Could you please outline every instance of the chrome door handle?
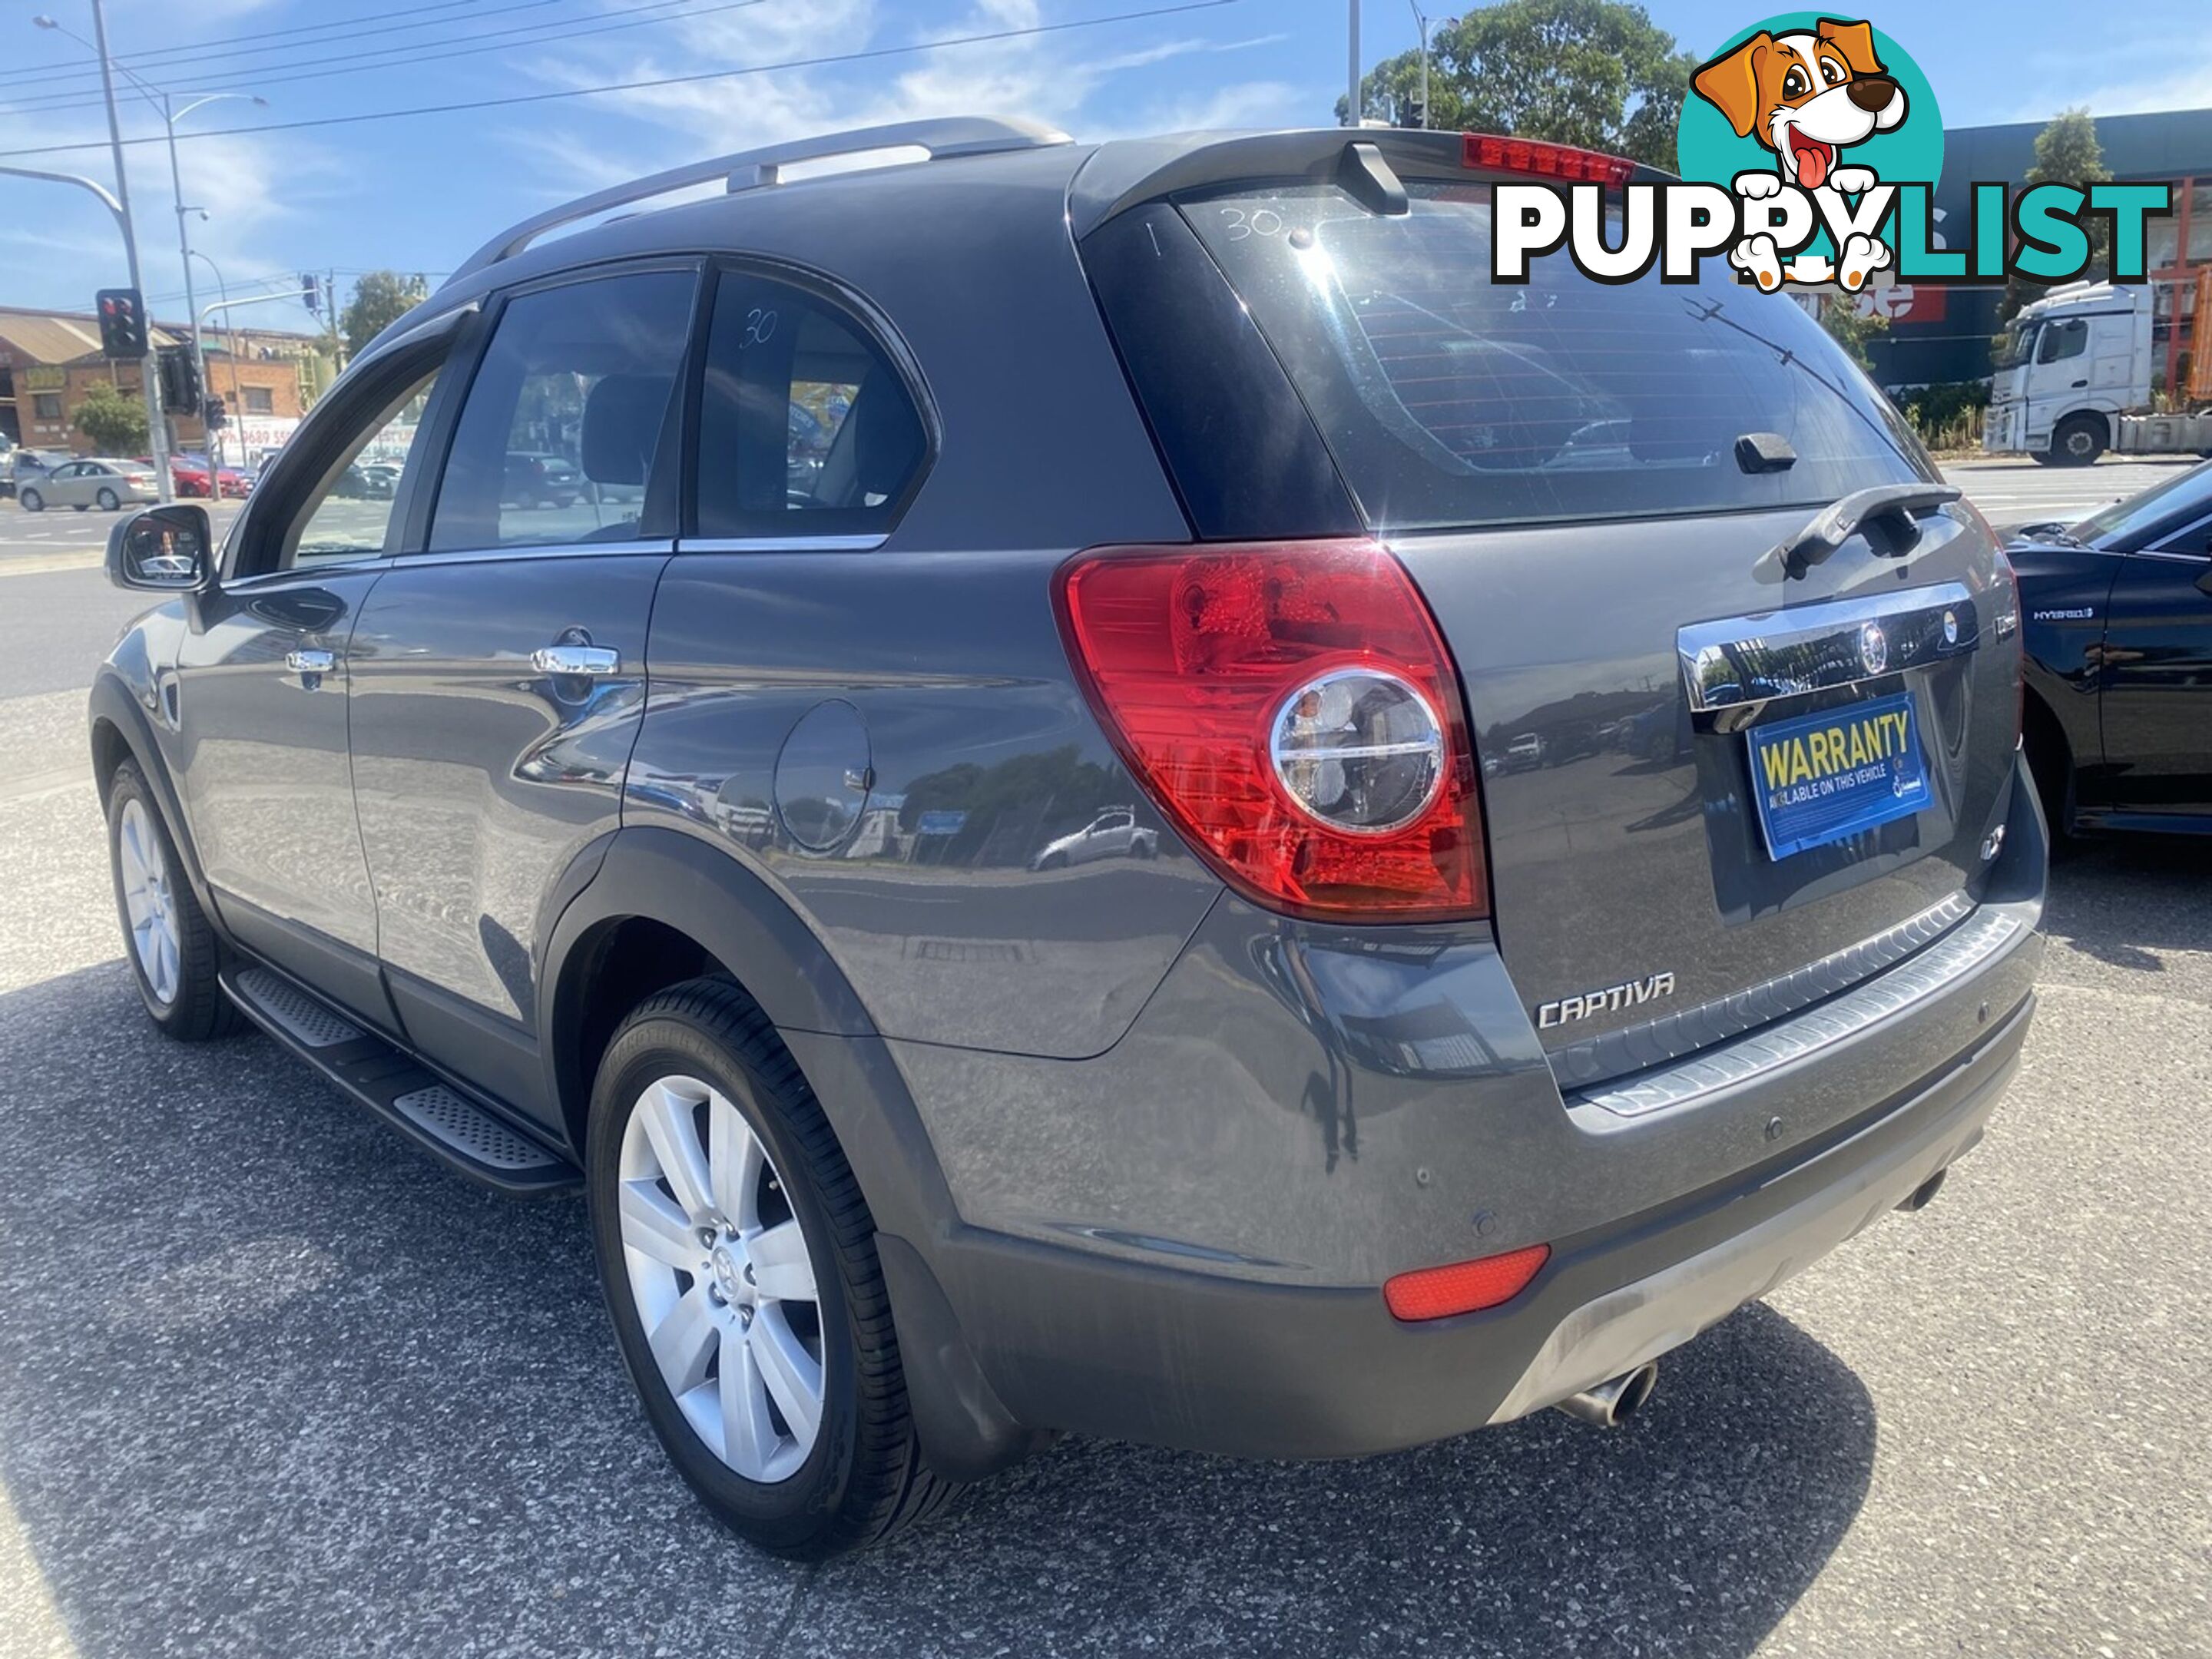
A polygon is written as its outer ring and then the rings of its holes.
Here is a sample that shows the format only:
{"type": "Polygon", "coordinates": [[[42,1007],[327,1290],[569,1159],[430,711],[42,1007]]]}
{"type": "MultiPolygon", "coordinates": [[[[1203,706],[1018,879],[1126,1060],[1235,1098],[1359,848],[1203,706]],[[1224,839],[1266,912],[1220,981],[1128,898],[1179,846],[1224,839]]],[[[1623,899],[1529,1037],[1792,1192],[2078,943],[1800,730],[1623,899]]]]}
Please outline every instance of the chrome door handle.
{"type": "Polygon", "coordinates": [[[331,650],[314,648],[296,648],[288,651],[284,664],[289,671],[305,676],[322,675],[332,672],[336,664],[336,653],[331,650]]]}
{"type": "Polygon", "coordinates": [[[615,675],[621,668],[620,653],[611,648],[565,643],[540,647],[532,653],[532,665],[543,674],[558,677],[574,676],[599,677],[615,675]]]}

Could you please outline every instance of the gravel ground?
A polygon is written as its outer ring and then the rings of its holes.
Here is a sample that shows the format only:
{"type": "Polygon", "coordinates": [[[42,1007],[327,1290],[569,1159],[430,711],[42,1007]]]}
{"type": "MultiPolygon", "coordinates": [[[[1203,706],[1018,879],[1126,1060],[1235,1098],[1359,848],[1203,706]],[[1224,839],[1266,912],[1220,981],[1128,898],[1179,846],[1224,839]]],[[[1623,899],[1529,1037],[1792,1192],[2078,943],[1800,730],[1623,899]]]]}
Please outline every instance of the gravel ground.
{"type": "Polygon", "coordinates": [[[665,1468],[629,1395],[597,1302],[578,1203],[518,1204],[476,1191],[401,1145],[256,1036],[190,1048],[154,1036],[120,963],[93,791],[61,775],[82,760],[77,692],[0,702],[0,760],[33,787],[0,800],[0,1654],[1126,1655],[2212,1655],[2212,1453],[2200,1420],[2212,1304],[2199,1263],[2212,1169],[2202,1116],[2212,1085],[2212,908],[2201,847],[2114,841],[2059,866],[2042,1009],[2021,1079],[1988,1139],[1923,1216],[1893,1218],[1668,1359],[1654,1402],[1625,1431],[1598,1434],[1556,1414],[1420,1451],[1342,1464],[1273,1466],[1076,1440],[964,1497],[942,1521],[880,1554],[811,1570],[761,1559],[718,1533],[665,1468]]]}

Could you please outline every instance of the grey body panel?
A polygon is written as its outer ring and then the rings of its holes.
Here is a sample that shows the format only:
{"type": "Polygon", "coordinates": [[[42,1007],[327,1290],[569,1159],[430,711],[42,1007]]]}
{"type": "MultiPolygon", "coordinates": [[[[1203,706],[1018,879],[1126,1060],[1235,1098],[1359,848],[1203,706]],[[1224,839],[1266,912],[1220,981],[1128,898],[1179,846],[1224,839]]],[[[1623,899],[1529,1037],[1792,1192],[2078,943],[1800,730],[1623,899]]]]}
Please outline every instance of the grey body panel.
{"type": "Polygon", "coordinates": [[[1109,1054],[1079,1066],[891,1042],[964,1220],[980,1227],[1240,1278],[1310,1285],[1376,1285],[1397,1272],[1547,1241],[1657,1206],[1827,1134],[1874,1101],[1890,1097],[1975,1042],[1990,1009],[2010,1009],[2027,994],[2040,951],[2041,833],[2023,833],[2019,814],[2033,810],[2007,777],[2007,803],[2019,850],[1992,875],[1990,902],[2017,906],[2028,931],[1971,978],[1825,1053],[1686,1106],[1632,1119],[1564,1100],[1497,947],[1448,930],[1327,927],[1273,917],[1231,896],[1221,901],[1128,1035],[1109,1054]]]}
{"type": "Polygon", "coordinates": [[[629,777],[626,823],[702,830],[769,880],[819,935],[881,1033],[919,1041],[1073,1059],[1100,1054],[1125,1032],[1221,889],[1161,823],[1100,732],[1072,682],[1046,594],[1058,551],[973,554],[902,553],[679,553],[663,577],[653,623],[651,696],[629,777]],[[1133,803],[1150,838],[1109,859],[1035,868],[1042,850],[1093,821],[1105,805],[1133,803]],[[850,750],[794,757],[793,744],[819,731],[823,708],[839,708],[850,750]],[[811,848],[824,790],[849,815],[836,841],[811,848]]]}
{"type": "Polygon", "coordinates": [[[172,680],[161,704],[173,725],[170,757],[202,865],[223,923],[262,957],[314,982],[326,984],[373,1018],[384,1000],[375,987],[376,909],[355,813],[347,733],[347,650],[358,613],[380,572],[372,568],[271,577],[185,601],[191,625],[176,635],[172,680]],[[329,652],[331,672],[307,674],[287,665],[294,651],[329,652]]]}
{"type": "Polygon", "coordinates": [[[403,559],[383,576],[362,611],[350,649],[353,772],[362,838],[376,896],[379,951],[405,1029],[422,1053],[556,1125],[534,1056],[544,899],[584,848],[620,826],[622,779],[643,712],[647,635],[656,580],[668,556],[665,544],[403,559]],[[616,673],[588,681],[547,675],[532,663],[532,653],[580,632],[621,659],[616,673]]]}
{"type": "Polygon", "coordinates": [[[1905,558],[1876,558],[1860,540],[1799,579],[1762,585],[1752,574],[1759,556],[1803,525],[1806,514],[1793,511],[1405,538],[1393,541],[1453,642],[1482,760],[1497,936],[1527,1006],[1671,972],[1674,995],[1543,1030],[1547,1048],[1559,1048],[1747,991],[1894,927],[1967,884],[1980,872],[1979,844],[2002,812],[2011,777],[2014,651],[1995,637],[1994,612],[2008,605],[1988,538],[1966,515],[1929,517],[1917,547],[1905,558]],[[1891,599],[1955,583],[1978,597],[1984,648],[1885,678],[1770,704],[1777,716],[1833,708],[1898,689],[1912,691],[1934,794],[1928,809],[1842,843],[1770,860],[1750,800],[1745,738],[1724,710],[1692,716],[1675,647],[1683,625],[1771,611],[1778,632],[1794,611],[1840,599],[1891,599]],[[1542,740],[1541,763],[1527,766],[1507,751],[1530,732],[1542,740]]]}

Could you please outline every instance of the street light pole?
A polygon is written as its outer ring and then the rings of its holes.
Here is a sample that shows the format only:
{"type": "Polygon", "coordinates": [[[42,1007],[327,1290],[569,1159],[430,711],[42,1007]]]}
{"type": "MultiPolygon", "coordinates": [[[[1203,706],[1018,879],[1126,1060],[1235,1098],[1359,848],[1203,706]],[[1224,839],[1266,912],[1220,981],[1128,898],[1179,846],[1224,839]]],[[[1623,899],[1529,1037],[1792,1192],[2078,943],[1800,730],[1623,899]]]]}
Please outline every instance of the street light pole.
{"type": "Polygon", "coordinates": [[[1421,129],[1425,130],[1431,127],[1429,71],[1430,68],[1430,54],[1429,41],[1430,20],[1413,0],[1407,0],[1419,27],[1420,41],[1420,94],[1422,112],[1421,129]]]}
{"type": "MultiPolygon", "coordinates": [[[[171,94],[161,88],[158,98],[166,129],[188,317],[193,319],[191,343],[203,404],[200,410],[204,444],[209,447],[211,478],[219,465],[216,455],[216,434],[206,426],[205,400],[210,392],[201,315],[197,307],[191,270],[192,250],[188,240],[188,216],[193,210],[183,199],[175,123],[204,105],[226,98],[237,98],[265,106],[264,98],[243,93],[218,93],[196,99],[179,111],[173,111],[171,94]]],[[[140,85],[142,94],[151,100],[155,89],[134,75],[131,78],[140,85]]]]}
{"type": "Polygon", "coordinates": [[[1359,126],[1362,117],[1360,43],[1360,0],[1348,0],[1348,84],[1346,125],[1354,128],[1359,126]]]}
{"type": "MultiPolygon", "coordinates": [[[[141,295],[142,309],[143,289],[135,236],[132,228],[127,180],[111,62],[107,48],[102,0],[90,0],[117,184],[118,215],[125,243],[129,285],[141,295]]],[[[149,343],[149,357],[140,361],[140,373],[159,500],[167,504],[174,499],[167,433],[149,343]]],[[[150,318],[144,318],[149,336],[151,331],[150,318]]]]}

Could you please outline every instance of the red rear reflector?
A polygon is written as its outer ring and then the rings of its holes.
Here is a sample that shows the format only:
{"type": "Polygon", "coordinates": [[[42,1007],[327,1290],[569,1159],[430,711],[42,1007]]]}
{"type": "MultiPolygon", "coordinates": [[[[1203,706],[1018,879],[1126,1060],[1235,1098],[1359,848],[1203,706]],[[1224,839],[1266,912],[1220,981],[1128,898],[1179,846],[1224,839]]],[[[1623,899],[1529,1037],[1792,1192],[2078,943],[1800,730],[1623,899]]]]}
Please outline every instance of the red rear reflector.
{"type": "Polygon", "coordinates": [[[1548,1243],[1540,1243],[1488,1258],[1402,1273],[1388,1280],[1383,1288],[1389,1310],[1398,1320],[1412,1322],[1430,1320],[1496,1307],[1518,1296],[1543,1267],[1551,1253],[1548,1243]]]}
{"type": "Polygon", "coordinates": [[[1472,747],[1450,655],[1411,579],[1385,547],[1363,540],[1096,549],[1069,560],[1055,579],[1055,599],[1070,659],[1106,732],[1162,811],[1223,878],[1258,903],[1294,915],[1387,921],[1479,918],[1487,913],[1482,831],[1472,747]],[[1389,676],[1412,688],[1443,732],[1441,779],[1412,813],[1382,828],[1328,822],[1285,788],[1272,745],[1288,701],[1317,678],[1342,670],[1389,676]]]}
{"type": "Polygon", "coordinates": [[[1480,134],[1464,134],[1462,165],[1467,167],[1507,171],[1570,182],[1586,182],[1621,186],[1630,181],[1637,165],[1635,161],[1560,144],[1480,134]]]}

